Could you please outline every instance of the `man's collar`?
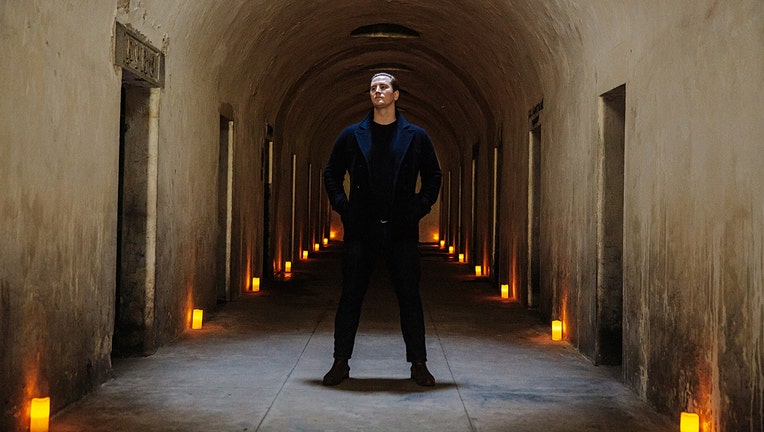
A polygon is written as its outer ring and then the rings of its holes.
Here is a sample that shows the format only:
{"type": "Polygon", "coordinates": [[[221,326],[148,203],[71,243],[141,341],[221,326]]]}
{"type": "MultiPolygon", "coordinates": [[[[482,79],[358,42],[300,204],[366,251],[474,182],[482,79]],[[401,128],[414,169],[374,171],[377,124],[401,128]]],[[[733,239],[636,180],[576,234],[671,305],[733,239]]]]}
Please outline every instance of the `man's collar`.
{"type": "MultiPolygon", "coordinates": [[[[373,120],[373,116],[374,114],[373,107],[367,114],[360,124],[360,127],[364,129],[369,129],[373,120]]],[[[398,128],[402,128],[407,127],[408,123],[400,112],[396,109],[396,121],[398,125],[398,128]]]]}

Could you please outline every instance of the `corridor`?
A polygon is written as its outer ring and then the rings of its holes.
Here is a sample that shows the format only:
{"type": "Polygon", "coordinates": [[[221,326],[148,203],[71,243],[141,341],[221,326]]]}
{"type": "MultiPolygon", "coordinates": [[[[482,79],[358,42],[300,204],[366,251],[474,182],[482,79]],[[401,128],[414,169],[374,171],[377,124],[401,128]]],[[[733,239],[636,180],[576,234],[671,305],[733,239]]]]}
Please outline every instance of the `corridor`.
{"type": "Polygon", "coordinates": [[[488,431],[539,432],[674,431],[676,422],[657,414],[619,381],[620,367],[595,367],[566,343],[550,341],[548,326],[542,325],[537,315],[514,302],[502,301],[490,283],[475,278],[467,269],[434,246],[424,246],[422,290],[428,333],[428,365],[438,381],[434,388],[422,388],[410,381],[398,324],[396,303],[385,272],[378,269],[366,299],[349,379],[336,387],[322,387],[321,378],[331,364],[333,317],[338,294],[340,245],[334,244],[297,265],[291,281],[273,283],[237,301],[225,304],[209,314],[201,330],[191,330],[150,357],[115,360],[113,378],[87,397],[65,409],[52,420],[51,432],[100,431],[108,432],[131,431],[488,431]]]}
{"type": "Polygon", "coordinates": [[[0,0],[0,215],[0,432],[29,432],[33,421],[52,425],[52,431],[327,430],[669,431],[679,429],[682,417],[698,422],[692,432],[764,432],[764,0],[668,0],[0,0]],[[409,380],[393,300],[382,276],[367,300],[350,380],[333,389],[318,383],[330,366],[342,223],[346,202],[371,209],[361,182],[345,182],[345,172],[375,165],[366,139],[347,139],[347,152],[333,151],[372,110],[371,78],[381,71],[396,78],[395,120],[417,127],[396,132],[393,186],[393,210],[400,221],[419,215],[419,240],[426,244],[424,286],[430,365],[438,384],[434,389],[418,389],[409,380]],[[205,328],[192,331],[192,310],[205,310],[205,328]],[[553,321],[566,327],[560,343],[549,340],[553,321]],[[345,160],[327,181],[330,154],[345,160]],[[497,299],[501,286],[511,287],[514,302],[497,299]],[[294,263],[294,275],[289,282],[279,279],[294,263]],[[262,293],[251,292],[256,278],[263,280],[262,293]],[[435,186],[435,154],[442,176],[435,186]]]}

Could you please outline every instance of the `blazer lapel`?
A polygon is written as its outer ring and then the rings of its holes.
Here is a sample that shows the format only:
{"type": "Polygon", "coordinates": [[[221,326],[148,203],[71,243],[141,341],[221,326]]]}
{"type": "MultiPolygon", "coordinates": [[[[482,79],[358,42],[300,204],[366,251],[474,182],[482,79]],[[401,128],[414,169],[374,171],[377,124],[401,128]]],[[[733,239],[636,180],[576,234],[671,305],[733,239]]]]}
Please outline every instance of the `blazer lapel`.
{"type": "Polygon", "coordinates": [[[372,145],[371,134],[369,130],[362,128],[358,128],[355,133],[356,140],[363,155],[368,165],[371,157],[371,149],[372,145]]]}
{"type": "Polygon", "coordinates": [[[393,141],[392,146],[395,156],[394,176],[393,181],[394,191],[396,185],[402,162],[407,152],[413,137],[413,130],[409,128],[405,124],[401,124],[402,127],[399,127],[393,141]]]}
{"type": "Polygon", "coordinates": [[[356,140],[363,155],[367,163],[367,167],[370,167],[371,152],[372,142],[370,129],[371,113],[364,118],[364,119],[359,125],[354,134],[355,134],[356,140]]]}

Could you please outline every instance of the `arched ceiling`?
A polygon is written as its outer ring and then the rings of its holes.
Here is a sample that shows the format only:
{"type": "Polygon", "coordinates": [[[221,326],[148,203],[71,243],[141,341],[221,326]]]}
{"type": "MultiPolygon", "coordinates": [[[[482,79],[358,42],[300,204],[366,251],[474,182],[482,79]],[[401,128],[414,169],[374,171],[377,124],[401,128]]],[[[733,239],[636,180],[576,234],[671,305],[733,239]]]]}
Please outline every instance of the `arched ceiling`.
{"type": "Polygon", "coordinates": [[[523,99],[525,89],[538,87],[537,76],[544,63],[554,65],[560,40],[576,37],[576,23],[582,13],[574,2],[541,2],[537,0],[309,0],[302,1],[198,0],[178,4],[172,13],[165,0],[144,0],[138,3],[156,2],[153,8],[163,9],[179,34],[187,34],[187,49],[207,59],[220,84],[221,94],[249,94],[256,110],[275,126],[277,138],[298,153],[305,152],[313,159],[323,160],[334,138],[344,126],[359,121],[370,107],[367,91],[370,76],[377,70],[390,70],[398,77],[403,91],[399,106],[409,120],[425,127],[433,138],[441,158],[456,162],[475,144],[497,139],[502,121],[512,104],[523,99]],[[350,35],[355,29],[383,23],[403,26],[418,33],[418,37],[360,37],[350,35]]]}

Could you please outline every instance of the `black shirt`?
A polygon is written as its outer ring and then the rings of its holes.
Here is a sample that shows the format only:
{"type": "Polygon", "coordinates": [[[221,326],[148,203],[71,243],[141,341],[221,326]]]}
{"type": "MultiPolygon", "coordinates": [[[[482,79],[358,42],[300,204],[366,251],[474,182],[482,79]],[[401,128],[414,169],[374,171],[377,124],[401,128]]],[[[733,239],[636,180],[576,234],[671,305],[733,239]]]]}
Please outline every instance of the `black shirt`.
{"type": "Polygon", "coordinates": [[[387,125],[381,125],[371,121],[372,146],[370,166],[371,164],[371,188],[373,201],[376,216],[381,220],[389,220],[391,215],[391,209],[393,197],[393,190],[395,163],[395,158],[392,148],[392,143],[397,127],[397,121],[387,125]]]}

